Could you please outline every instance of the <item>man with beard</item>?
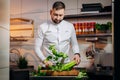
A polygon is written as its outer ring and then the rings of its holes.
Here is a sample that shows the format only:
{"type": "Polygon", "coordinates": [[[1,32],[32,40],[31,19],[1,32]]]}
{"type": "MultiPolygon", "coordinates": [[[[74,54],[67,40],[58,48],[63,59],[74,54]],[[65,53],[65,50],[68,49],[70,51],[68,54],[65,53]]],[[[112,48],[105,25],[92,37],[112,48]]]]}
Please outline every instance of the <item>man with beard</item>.
{"type": "MultiPolygon", "coordinates": [[[[48,21],[40,25],[38,28],[37,36],[35,40],[35,51],[38,56],[43,62],[46,66],[53,65],[54,62],[50,61],[48,61],[47,62],[46,57],[52,54],[49,49],[50,44],[51,45],[55,45],[56,48],[58,52],[63,52],[67,54],[68,55],[69,55],[69,51],[72,46],[72,50],[74,54],[73,59],[74,60],[75,60],[78,65],[80,62],[80,58],[79,49],[78,42],[77,42],[75,30],[73,24],[68,22],[64,20],[63,20],[65,13],[65,4],[63,2],[59,1],[58,1],[54,3],[52,9],[50,11],[51,20],[48,21]]],[[[68,58],[64,60],[64,63],[66,63],[70,61],[70,59],[68,58]]]]}

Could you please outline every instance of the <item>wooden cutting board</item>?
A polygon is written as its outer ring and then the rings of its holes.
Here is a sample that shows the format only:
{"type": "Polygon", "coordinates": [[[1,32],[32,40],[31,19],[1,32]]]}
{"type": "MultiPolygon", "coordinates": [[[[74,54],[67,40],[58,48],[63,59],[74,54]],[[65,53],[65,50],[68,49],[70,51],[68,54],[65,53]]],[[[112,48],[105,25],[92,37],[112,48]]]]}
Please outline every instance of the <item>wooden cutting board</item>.
{"type": "Polygon", "coordinates": [[[41,70],[41,72],[47,72],[45,73],[49,76],[77,76],[79,72],[78,70],[73,70],[75,69],[68,71],[57,71],[45,70],[41,70]]]}

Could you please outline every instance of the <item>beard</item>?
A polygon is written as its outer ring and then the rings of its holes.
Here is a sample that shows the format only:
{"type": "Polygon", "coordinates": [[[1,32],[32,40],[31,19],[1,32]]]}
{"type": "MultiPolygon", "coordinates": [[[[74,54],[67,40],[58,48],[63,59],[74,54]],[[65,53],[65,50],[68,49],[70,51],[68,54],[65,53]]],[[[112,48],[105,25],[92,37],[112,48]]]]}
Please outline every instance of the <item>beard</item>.
{"type": "Polygon", "coordinates": [[[58,20],[54,19],[56,20],[52,20],[55,24],[59,24],[62,20],[58,20]]]}

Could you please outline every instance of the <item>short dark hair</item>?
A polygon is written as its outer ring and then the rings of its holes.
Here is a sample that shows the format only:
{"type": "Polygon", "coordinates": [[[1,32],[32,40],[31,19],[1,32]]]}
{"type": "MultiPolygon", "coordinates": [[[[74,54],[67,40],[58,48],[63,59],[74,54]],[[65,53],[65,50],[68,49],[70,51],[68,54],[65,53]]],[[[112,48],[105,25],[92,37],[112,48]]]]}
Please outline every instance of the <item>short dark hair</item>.
{"type": "Polygon", "coordinates": [[[65,4],[64,3],[60,1],[56,1],[53,5],[52,9],[56,9],[57,10],[61,9],[65,9],[65,4]]]}

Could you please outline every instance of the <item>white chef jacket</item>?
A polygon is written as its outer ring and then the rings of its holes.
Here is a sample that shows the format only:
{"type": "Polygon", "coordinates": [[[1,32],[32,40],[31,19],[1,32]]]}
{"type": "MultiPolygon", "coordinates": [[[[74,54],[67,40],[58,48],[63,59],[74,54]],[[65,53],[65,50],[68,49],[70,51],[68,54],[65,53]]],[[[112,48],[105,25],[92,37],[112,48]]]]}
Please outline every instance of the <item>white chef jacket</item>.
{"type": "MultiPolygon", "coordinates": [[[[52,54],[50,50],[49,51],[49,46],[51,45],[55,45],[56,48],[58,52],[63,52],[67,54],[68,56],[70,48],[72,46],[72,49],[73,53],[79,53],[79,49],[78,42],[77,42],[75,30],[73,24],[70,23],[64,20],[63,20],[58,24],[56,24],[51,21],[48,21],[42,24],[38,27],[37,36],[35,40],[35,51],[42,61],[44,61],[48,55],[49,56],[51,54],[52,54]],[[71,44],[71,46],[69,45],[71,44]]],[[[66,62],[69,62],[70,59],[66,59],[66,62]]]]}

